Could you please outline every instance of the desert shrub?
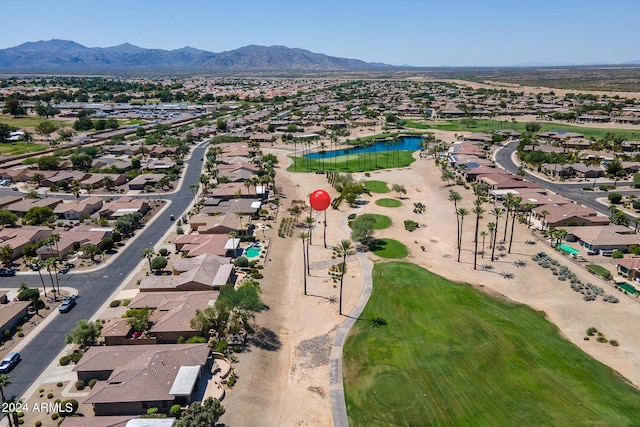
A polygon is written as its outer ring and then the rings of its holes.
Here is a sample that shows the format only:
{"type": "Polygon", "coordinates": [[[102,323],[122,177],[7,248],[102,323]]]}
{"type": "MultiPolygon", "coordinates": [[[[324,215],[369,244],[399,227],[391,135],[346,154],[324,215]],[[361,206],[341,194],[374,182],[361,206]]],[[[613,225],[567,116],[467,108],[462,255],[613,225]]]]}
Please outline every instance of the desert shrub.
{"type": "Polygon", "coordinates": [[[158,412],[158,408],[157,407],[147,408],[147,415],[153,415],[157,413],[158,412]]]}
{"type": "Polygon", "coordinates": [[[610,340],[609,343],[613,346],[617,346],[615,347],[619,346],[619,344],[617,340],[610,340]]]}
{"type": "Polygon", "coordinates": [[[59,414],[57,413],[53,413],[51,416],[52,420],[54,420],[54,421],[58,419],[59,418],[59,414]]]}
{"type": "Polygon", "coordinates": [[[112,302],[111,300],[110,307],[114,308],[120,306],[121,302],[120,300],[113,300],[112,302]]]}
{"type": "Polygon", "coordinates": [[[235,353],[239,353],[242,352],[242,347],[239,345],[234,345],[233,348],[232,348],[235,353]]]}
{"type": "Polygon", "coordinates": [[[52,399],[54,395],[52,394],[54,393],[48,393],[47,396],[48,399],[52,399]]]}
{"type": "Polygon", "coordinates": [[[179,417],[181,414],[181,407],[179,404],[175,404],[171,406],[170,410],[170,414],[172,417],[179,418],[179,417]]]}
{"type": "Polygon", "coordinates": [[[165,257],[169,255],[169,253],[168,249],[164,248],[162,248],[158,251],[160,255],[165,257]]]}
{"type": "Polygon", "coordinates": [[[599,331],[594,327],[589,327],[586,332],[588,336],[592,336],[599,331]]]}
{"type": "Polygon", "coordinates": [[[249,266],[249,262],[248,258],[244,256],[239,256],[235,261],[234,265],[241,268],[245,268],[249,266]]]}
{"type": "Polygon", "coordinates": [[[38,420],[38,421],[35,422],[35,427],[40,427],[42,426],[42,422],[38,420]]]}
{"type": "Polygon", "coordinates": [[[265,276],[263,274],[259,272],[254,272],[256,273],[252,273],[251,276],[255,279],[261,279],[265,276]]]}
{"type": "Polygon", "coordinates": [[[66,366],[70,363],[71,359],[69,356],[62,356],[59,360],[60,365],[62,366],[66,366]]]}
{"type": "MultiPolygon", "coordinates": [[[[64,383],[63,382],[59,382],[55,385],[58,387],[63,387],[64,383]]],[[[44,389],[43,390],[44,392],[44,389]]]]}
{"type": "Polygon", "coordinates": [[[75,382],[75,389],[79,391],[84,389],[85,387],[84,380],[79,380],[75,382]]]}
{"type": "Polygon", "coordinates": [[[207,339],[205,337],[195,336],[186,340],[187,345],[188,344],[197,343],[206,343],[207,341],[207,339]]]}
{"type": "Polygon", "coordinates": [[[355,219],[356,215],[355,213],[351,213],[353,214],[349,214],[347,218],[348,220],[352,220],[355,219]]]}
{"type": "Polygon", "coordinates": [[[227,384],[230,388],[234,386],[237,380],[237,378],[233,373],[229,378],[227,382],[227,384]]]}
{"type": "Polygon", "coordinates": [[[60,405],[59,415],[63,417],[71,416],[75,414],[78,409],[79,405],[77,400],[73,399],[67,399],[69,400],[64,400],[60,405]]]}
{"type": "Polygon", "coordinates": [[[126,299],[122,302],[122,306],[126,306],[125,307],[129,305],[131,301],[128,299],[126,299]]]}
{"type": "Polygon", "coordinates": [[[415,230],[419,227],[419,225],[416,221],[410,220],[405,220],[404,222],[404,226],[407,231],[411,232],[415,230]]]}
{"type": "Polygon", "coordinates": [[[79,353],[73,353],[69,356],[71,361],[75,363],[79,362],[83,355],[84,354],[77,352],[79,353]]]}
{"type": "Polygon", "coordinates": [[[624,257],[624,255],[621,251],[617,250],[615,250],[612,254],[612,258],[616,259],[620,259],[624,257]]]}
{"type": "Polygon", "coordinates": [[[225,340],[221,340],[223,341],[218,341],[215,346],[215,351],[222,353],[226,352],[228,348],[228,342],[225,340]]]}
{"type": "Polygon", "coordinates": [[[89,381],[88,386],[92,389],[94,387],[98,380],[94,378],[89,381]]]}

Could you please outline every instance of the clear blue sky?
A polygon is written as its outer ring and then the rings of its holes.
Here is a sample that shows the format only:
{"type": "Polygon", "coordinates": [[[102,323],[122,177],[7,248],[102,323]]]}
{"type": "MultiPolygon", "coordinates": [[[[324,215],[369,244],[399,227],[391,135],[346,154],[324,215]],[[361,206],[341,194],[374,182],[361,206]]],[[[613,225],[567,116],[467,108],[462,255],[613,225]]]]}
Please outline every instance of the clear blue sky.
{"type": "Polygon", "coordinates": [[[538,63],[550,64],[617,63],[640,59],[640,24],[640,1],[634,0],[484,0],[396,0],[391,2],[354,0],[237,0],[233,1],[215,0],[111,0],[107,1],[79,0],[31,0],[27,1],[3,1],[0,29],[0,48],[7,48],[29,41],[56,39],[72,40],[89,47],[107,47],[127,42],[146,48],[176,49],[186,46],[217,52],[231,50],[251,44],[296,47],[330,55],[398,65],[431,66],[499,66],[538,63]]]}

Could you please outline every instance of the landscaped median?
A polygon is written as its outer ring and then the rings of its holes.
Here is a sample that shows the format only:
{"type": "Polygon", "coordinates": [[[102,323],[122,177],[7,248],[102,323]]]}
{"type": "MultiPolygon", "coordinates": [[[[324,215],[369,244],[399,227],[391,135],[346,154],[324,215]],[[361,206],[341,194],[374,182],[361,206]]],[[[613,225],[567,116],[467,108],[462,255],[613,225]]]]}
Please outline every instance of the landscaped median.
{"type": "Polygon", "coordinates": [[[528,307],[498,300],[467,285],[451,282],[416,265],[404,262],[376,263],[373,272],[373,293],[364,311],[352,330],[344,349],[344,383],[349,423],[353,426],[388,425],[540,425],[569,426],[595,424],[616,426],[635,424],[640,392],[614,371],[594,359],[560,336],[556,327],[545,319],[545,315],[528,307]]]}

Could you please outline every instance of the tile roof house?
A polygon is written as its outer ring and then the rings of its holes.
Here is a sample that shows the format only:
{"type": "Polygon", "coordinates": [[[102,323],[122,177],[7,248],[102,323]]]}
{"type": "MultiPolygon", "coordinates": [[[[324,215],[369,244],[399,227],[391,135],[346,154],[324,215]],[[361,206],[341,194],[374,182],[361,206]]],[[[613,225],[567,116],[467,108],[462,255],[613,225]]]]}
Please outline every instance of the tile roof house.
{"type": "Polygon", "coordinates": [[[192,231],[196,231],[200,234],[228,234],[232,232],[239,234],[246,234],[247,232],[246,226],[247,222],[237,215],[233,213],[229,213],[222,215],[209,215],[200,213],[192,216],[189,220],[189,225],[192,231]]]}
{"type": "Polygon", "coordinates": [[[100,209],[99,214],[101,217],[105,217],[109,219],[115,219],[129,213],[138,212],[144,215],[149,211],[150,207],[148,200],[142,199],[134,199],[128,196],[124,196],[113,201],[104,203],[102,209],[100,209]]]}
{"type": "Polygon", "coordinates": [[[191,258],[182,258],[175,261],[173,269],[174,275],[168,276],[158,276],[152,275],[142,278],[139,286],[140,292],[193,291],[210,291],[235,281],[235,274],[231,258],[218,256],[208,253],[191,258]]]}
{"type": "Polygon", "coordinates": [[[25,246],[36,243],[51,236],[53,232],[50,227],[34,226],[24,226],[17,228],[5,228],[0,231],[0,246],[8,244],[14,249],[13,255],[13,259],[21,257],[25,246]]]}
{"type": "Polygon", "coordinates": [[[624,258],[616,260],[616,267],[619,274],[623,274],[628,276],[628,278],[636,282],[640,281],[640,258],[624,258]]]}
{"type": "Polygon", "coordinates": [[[87,225],[81,225],[76,227],[68,229],[64,233],[60,233],[60,240],[53,246],[44,245],[36,250],[37,256],[42,259],[46,259],[52,257],[66,257],[72,251],[77,250],[88,244],[97,245],[104,239],[112,237],[114,227],[102,227],[87,225]]]}
{"type": "Polygon", "coordinates": [[[54,209],[54,214],[59,218],[70,220],[78,220],[83,217],[89,217],[103,207],[103,199],[99,197],[89,197],[79,201],[66,201],[57,205],[54,209]]]}
{"type": "Polygon", "coordinates": [[[24,199],[18,202],[14,203],[7,207],[7,211],[8,210],[22,217],[33,207],[48,207],[54,209],[58,204],[63,202],[63,199],[54,197],[47,197],[40,199],[24,199]]]}
{"type": "Polygon", "coordinates": [[[640,245],[640,235],[635,233],[627,227],[620,225],[607,225],[603,226],[598,226],[582,227],[578,226],[564,227],[568,233],[564,240],[571,241],[576,241],[582,246],[589,250],[598,251],[610,251],[619,250],[623,252],[627,252],[631,246],[640,245]]]}
{"type": "Polygon", "coordinates": [[[186,252],[188,257],[194,257],[208,253],[224,257],[228,256],[235,257],[240,241],[238,238],[229,238],[228,236],[220,234],[210,234],[204,235],[191,234],[187,235],[179,235],[174,241],[177,251],[186,252]]]}
{"type": "Polygon", "coordinates": [[[561,205],[551,204],[542,205],[537,207],[532,210],[532,217],[542,220],[542,212],[547,210],[548,214],[544,218],[542,226],[550,229],[575,225],[580,226],[585,226],[608,225],[610,221],[608,217],[599,215],[594,209],[573,203],[561,205]]]}
{"type": "Polygon", "coordinates": [[[211,370],[210,350],[206,344],[158,344],[129,346],[91,347],[73,369],[79,380],[89,381],[95,377],[98,381],[83,402],[92,405],[95,415],[137,415],[146,412],[147,408],[156,407],[163,413],[167,413],[172,405],[176,403],[183,405],[193,401],[199,380],[203,373],[211,370]]]}
{"type": "Polygon", "coordinates": [[[147,334],[154,338],[158,344],[178,343],[181,338],[188,339],[197,335],[198,331],[191,328],[190,322],[196,315],[196,310],[202,311],[208,306],[213,306],[218,296],[218,291],[199,292],[140,292],[130,304],[129,308],[143,308],[148,307],[154,309],[150,319],[152,325],[147,334]]]}
{"type": "Polygon", "coordinates": [[[261,199],[251,199],[247,198],[223,200],[219,199],[209,198],[205,200],[204,206],[201,210],[200,213],[208,215],[223,214],[236,214],[236,213],[254,218],[257,218],[262,204],[261,199]]]}
{"type": "Polygon", "coordinates": [[[128,184],[129,190],[143,190],[147,185],[154,186],[162,179],[167,175],[163,174],[141,174],[131,180],[128,184]]]}

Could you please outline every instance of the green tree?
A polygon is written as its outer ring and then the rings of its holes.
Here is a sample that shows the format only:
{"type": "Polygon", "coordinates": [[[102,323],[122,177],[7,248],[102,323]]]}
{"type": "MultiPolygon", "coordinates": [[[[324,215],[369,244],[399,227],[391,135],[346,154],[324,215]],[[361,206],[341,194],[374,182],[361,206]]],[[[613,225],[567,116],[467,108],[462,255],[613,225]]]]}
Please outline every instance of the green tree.
{"type": "Polygon", "coordinates": [[[43,136],[47,137],[58,129],[58,125],[54,122],[53,121],[45,120],[38,124],[35,128],[36,133],[43,136]]]}
{"type": "Polygon", "coordinates": [[[173,427],[215,426],[220,418],[225,412],[225,410],[218,400],[208,397],[202,405],[200,402],[193,402],[177,421],[176,419],[173,427]]]}
{"type": "Polygon", "coordinates": [[[151,269],[155,271],[161,270],[167,266],[168,262],[166,258],[164,257],[159,256],[154,258],[153,258],[151,262],[151,269]]]}
{"type": "Polygon", "coordinates": [[[128,236],[132,235],[135,230],[139,227],[141,216],[142,215],[138,212],[126,214],[119,218],[115,222],[115,228],[121,235],[128,236]]]}
{"type": "Polygon", "coordinates": [[[93,129],[94,125],[94,124],[91,119],[85,116],[81,117],[80,117],[74,122],[73,127],[76,131],[87,131],[93,129]]]}
{"type": "Polygon", "coordinates": [[[18,215],[17,215],[10,211],[5,209],[0,209],[0,223],[2,226],[2,228],[7,225],[11,226],[15,226],[19,218],[18,215]]]}
{"type": "Polygon", "coordinates": [[[92,168],[93,158],[89,155],[85,153],[80,153],[78,154],[72,154],[70,157],[72,164],[73,169],[76,170],[87,172],[92,168]]]}
{"type": "Polygon", "coordinates": [[[36,162],[40,170],[58,170],[60,161],[57,156],[43,156],[38,158],[36,162]]]}
{"type": "Polygon", "coordinates": [[[626,214],[622,211],[616,209],[610,216],[609,219],[610,219],[610,223],[614,225],[621,225],[628,226],[629,224],[629,220],[626,214]]]}
{"type": "Polygon", "coordinates": [[[525,128],[527,132],[532,133],[536,133],[541,130],[541,125],[538,123],[532,122],[528,122],[530,123],[526,123],[525,128]]]}
{"type": "Polygon", "coordinates": [[[609,193],[608,196],[608,200],[613,204],[620,204],[622,200],[623,196],[621,193],[613,192],[615,193],[609,193]]]}
{"type": "Polygon", "coordinates": [[[89,255],[91,260],[91,261],[95,261],[95,256],[101,253],[101,252],[100,248],[96,245],[92,244],[86,244],[80,248],[84,254],[89,255]]]}
{"type": "Polygon", "coordinates": [[[351,241],[345,239],[340,241],[338,245],[333,248],[333,253],[336,258],[342,258],[342,262],[339,267],[340,281],[339,310],[339,314],[342,315],[342,302],[343,284],[344,276],[346,273],[347,268],[346,263],[346,258],[350,255],[354,253],[354,249],[353,245],[351,241]]]}
{"type": "Polygon", "coordinates": [[[99,242],[98,246],[101,252],[106,252],[110,251],[115,247],[115,243],[113,239],[108,237],[106,237],[99,242]]]}
{"type": "Polygon", "coordinates": [[[55,218],[53,210],[49,207],[42,207],[36,206],[29,209],[25,215],[24,219],[27,224],[36,225],[40,225],[53,222],[55,218]]]}
{"type": "Polygon", "coordinates": [[[22,116],[26,115],[26,110],[21,104],[19,100],[11,96],[10,96],[5,99],[3,113],[11,115],[15,117],[22,116]]]}
{"type": "Polygon", "coordinates": [[[95,345],[102,329],[102,322],[92,322],[82,319],[77,322],[75,327],[66,337],[65,342],[68,344],[72,343],[77,344],[82,348],[95,345]]]}
{"type": "Polygon", "coordinates": [[[223,119],[219,118],[216,122],[216,129],[222,132],[226,132],[227,130],[227,122],[223,119]]]}
{"type": "Polygon", "coordinates": [[[153,310],[148,307],[144,307],[140,308],[134,308],[128,309],[122,317],[127,319],[127,324],[136,332],[142,332],[148,330],[150,327],[150,317],[153,312],[153,310]]]}
{"type": "Polygon", "coordinates": [[[13,262],[13,257],[14,249],[10,244],[6,244],[2,246],[0,246],[0,261],[5,267],[10,268],[13,262]]]}
{"type": "Polygon", "coordinates": [[[406,189],[404,186],[404,185],[394,183],[392,186],[392,191],[398,193],[398,196],[401,197],[407,193],[406,189]]]}
{"type": "Polygon", "coordinates": [[[350,223],[352,231],[351,232],[351,239],[368,249],[373,242],[373,235],[375,223],[375,218],[368,216],[360,216],[355,219],[350,223]]]}
{"type": "Polygon", "coordinates": [[[6,124],[0,123],[0,142],[5,142],[9,141],[10,136],[11,132],[11,128],[10,126],[6,124]]]}

